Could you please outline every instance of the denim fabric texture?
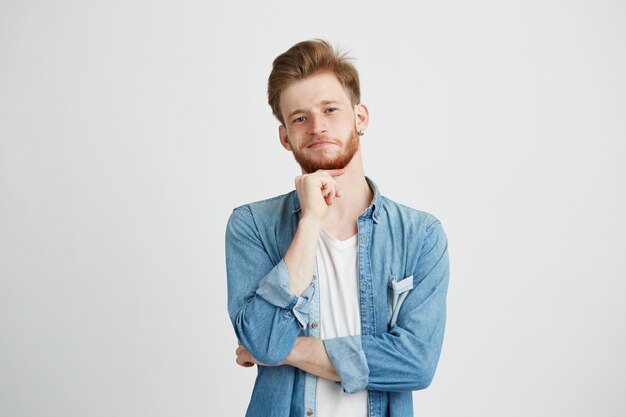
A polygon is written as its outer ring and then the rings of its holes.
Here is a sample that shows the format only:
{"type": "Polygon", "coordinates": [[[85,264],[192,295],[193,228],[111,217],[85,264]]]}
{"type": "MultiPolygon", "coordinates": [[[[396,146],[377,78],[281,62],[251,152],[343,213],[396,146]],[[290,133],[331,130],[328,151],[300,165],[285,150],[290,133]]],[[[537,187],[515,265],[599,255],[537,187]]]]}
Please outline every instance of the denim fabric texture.
{"type": "MultiPolygon", "coordinates": [[[[353,393],[368,389],[369,417],[413,417],[412,391],[426,388],[432,381],[441,351],[446,317],[446,298],[449,274],[447,239],[439,220],[430,214],[401,205],[381,195],[374,182],[366,177],[374,195],[372,203],[358,218],[358,272],[362,334],[324,340],[325,349],[341,379],[340,385],[345,392],[353,393]]],[[[228,310],[237,338],[256,359],[268,365],[274,365],[286,358],[298,336],[319,337],[319,295],[316,269],[309,287],[299,296],[290,293],[290,277],[283,258],[294,236],[300,217],[300,207],[296,191],[287,194],[234,208],[226,227],[226,256],[228,287],[228,310]]],[[[293,367],[284,366],[258,366],[256,379],[246,417],[298,417],[315,416],[315,385],[318,378],[293,367]]]]}

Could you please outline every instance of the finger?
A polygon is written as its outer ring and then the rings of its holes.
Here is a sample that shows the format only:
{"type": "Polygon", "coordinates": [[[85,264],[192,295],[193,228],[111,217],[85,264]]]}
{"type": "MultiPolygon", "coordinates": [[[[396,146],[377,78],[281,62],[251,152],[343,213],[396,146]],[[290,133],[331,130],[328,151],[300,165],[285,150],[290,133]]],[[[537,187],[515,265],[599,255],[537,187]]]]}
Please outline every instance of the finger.
{"type": "Polygon", "coordinates": [[[328,182],[322,183],[322,187],[320,189],[322,193],[322,195],[325,199],[330,195],[334,195],[335,191],[335,187],[333,182],[332,179],[328,182]]]}
{"type": "Polygon", "coordinates": [[[327,190],[327,192],[324,196],[325,201],[327,205],[332,205],[334,197],[335,197],[335,187],[333,186],[329,186],[327,190]]]}
{"type": "Polygon", "coordinates": [[[329,206],[333,204],[335,197],[335,190],[333,189],[329,192],[325,199],[327,204],[329,206]]]}
{"type": "Polygon", "coordinates": [[[334,185],[336,181],[334,179],[332,175],[330,175],[325,171],[323,172],[316,172],[316,175],[313,176],[312,179],[316,179],[319,183],[320,184],[320,188],[327,188],[332,185],[334,185]]]}
{"type": "Polygon", "coordinates": [[[254,366],[254,363],[250,362],[248,362],[238,359],[240,358],[237,358],[236,363],[240,366],[249,368],[250,367],[254,366]]]}

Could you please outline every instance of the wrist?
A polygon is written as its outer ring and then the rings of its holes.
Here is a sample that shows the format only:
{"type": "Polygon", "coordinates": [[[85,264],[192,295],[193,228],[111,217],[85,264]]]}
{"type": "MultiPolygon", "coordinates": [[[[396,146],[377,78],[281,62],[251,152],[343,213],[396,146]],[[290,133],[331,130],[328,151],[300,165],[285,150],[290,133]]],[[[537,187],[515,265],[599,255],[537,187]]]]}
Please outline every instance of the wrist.
{"type": "Polygon", "coordinates": [[[299,229],[301,227],[314,231],[318,231],[321,230],[323,223],[323,219],[311,214],[303,214],[299,221],[298,225],[299,229]]]}

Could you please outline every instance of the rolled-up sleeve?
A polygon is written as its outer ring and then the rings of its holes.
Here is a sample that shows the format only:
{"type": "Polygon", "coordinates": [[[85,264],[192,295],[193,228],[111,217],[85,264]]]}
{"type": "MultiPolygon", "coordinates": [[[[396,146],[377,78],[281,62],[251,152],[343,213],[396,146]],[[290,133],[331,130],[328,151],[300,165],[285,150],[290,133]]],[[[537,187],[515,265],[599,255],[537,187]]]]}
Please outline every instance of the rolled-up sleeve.
{"type": "Polygon", "coordinates": [[[324,340],[324,347],[340,378],[340,384],[342,389],[347,393],[355,393],[361,391],[366,388],[368,382],[369,370],[366,357],[362,348],[360,336],[345,336],[324,340]]]}
{"type": "Polygon", "coordinates": [[[265,249],[255,225],[252,213],[244,206],[234,210],[229,219],[226,230],[226,258],[228,289],[228,311],[237,337],[242,344],[257,360],[268,365],[274,365],[283,360],[291,350],[296,339],[308,325],[310,304],[315,288],[314,282],[299,296],[290,292],[290,276],[283,259],[274,264],[265,249]]]}
{"type": "Polygon", "coordinates": [[[290,276],[284,260],[281,260],[266,276],[261,279],[256,294],[272,305],[290,311],[295,317],[302,329],[307,327],[309,319],[309,312],[310,304],[315,287],[313,282],[299,297],[290,292],[290,276]]]}

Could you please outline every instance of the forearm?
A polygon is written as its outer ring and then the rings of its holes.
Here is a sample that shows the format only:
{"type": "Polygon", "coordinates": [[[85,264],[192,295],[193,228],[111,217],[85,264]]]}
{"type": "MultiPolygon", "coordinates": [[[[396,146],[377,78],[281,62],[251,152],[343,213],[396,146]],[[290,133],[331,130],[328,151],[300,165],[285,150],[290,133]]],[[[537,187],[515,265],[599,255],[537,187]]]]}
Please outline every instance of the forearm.
{"type": "Polygon", "coordinates": [[[312,278],[315,260],[317,244],[322,226],[320,220],[304,217],[299,222],[295,235],[284,257],[284,261],[289,272],[290,278],[290,291],[296,295],[300,295],[310,284],[312,278]]]}
{"type": "Polygon", "coordinates": [[[335,381],[341,381],[334,366],[330,360],[327,354],[322,340],[314,338],[301,336],[297,338],[291,351],[287,356],[283,363],[300,369],[311,374],[327,379],[335,381]]]}
{"type": "Polygon", "coordinates": [[[344,169],[324,170],[320,169],[313,173],[301,175],[295,178],[296,191],[300,202],[301,214],[297,229],[290,245],[283,259],[290,274],[290,289],[293,294],[300,295],[309,285],[312,278],[317,245],[322,225],[334,200],[341,195],[340,188],[334,177],[340,176],[344,173],[344,169]]]}

